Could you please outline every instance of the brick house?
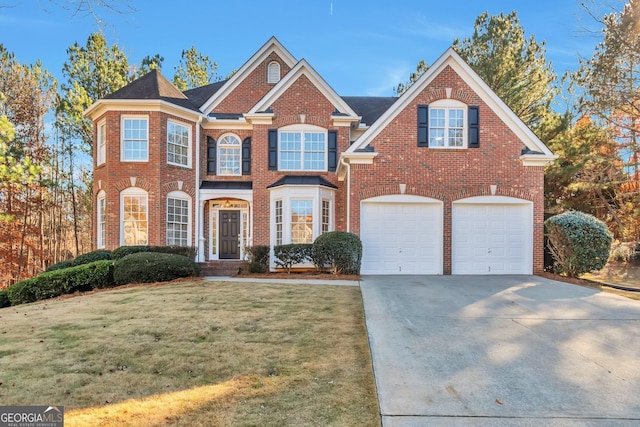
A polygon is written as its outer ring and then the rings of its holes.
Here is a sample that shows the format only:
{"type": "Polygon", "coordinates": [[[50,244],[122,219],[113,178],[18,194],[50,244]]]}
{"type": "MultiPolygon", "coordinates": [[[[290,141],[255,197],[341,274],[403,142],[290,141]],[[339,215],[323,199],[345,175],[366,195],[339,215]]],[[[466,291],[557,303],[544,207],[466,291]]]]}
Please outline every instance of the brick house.
{"type": "Polygon", "coordinates": [[[543,270],[543,168],[556,157],[451,48],[447,50],[409,90],[399,97],[341,97],[304,59],[296,60],[276,38],[269,39],[231,78],[182,93],[155,70],[92,105],[85,113],[94,123],[94,238],[99,249],[134,244],[197,246],[199,262],[243,259],[245,246],[311,242],[321,233],[332,230],[350,231],[361,236],[364,250],[362,269],[363,274],[530,274],[543,270]]]}

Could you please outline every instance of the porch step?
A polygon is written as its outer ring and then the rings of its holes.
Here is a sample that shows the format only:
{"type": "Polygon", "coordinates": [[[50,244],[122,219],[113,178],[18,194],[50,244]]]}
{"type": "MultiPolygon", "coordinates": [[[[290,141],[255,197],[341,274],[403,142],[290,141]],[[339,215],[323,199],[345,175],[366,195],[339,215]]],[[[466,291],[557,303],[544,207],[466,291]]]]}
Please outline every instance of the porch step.
{"type": "Polygon", "coordinates": [[[242,265],[242,261],[234,260],[226,260],[222,261],[210,261],[199,263],[200,268],[202,276],[233,276],[237,275],[242,265]]]}

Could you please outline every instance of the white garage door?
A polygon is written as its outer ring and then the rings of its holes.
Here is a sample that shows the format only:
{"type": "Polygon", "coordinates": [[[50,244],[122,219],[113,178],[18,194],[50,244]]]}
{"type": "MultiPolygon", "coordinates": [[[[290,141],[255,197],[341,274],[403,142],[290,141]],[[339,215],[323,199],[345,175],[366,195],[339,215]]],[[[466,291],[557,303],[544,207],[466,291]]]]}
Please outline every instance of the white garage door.
{"type": "Polygon", "coordinates": [[[532,203],[525,200],[496,196],[467,198],[453,203],[452,212],[452,274],[532,274],[532,225],[532,203]]]}
{"type": "Polygon", "coordinates": [[[442,204],[439,200],[416,196],[380,196],[361,203],[361,236],[363,247],[362,274],[442,274],[442,204]]]}

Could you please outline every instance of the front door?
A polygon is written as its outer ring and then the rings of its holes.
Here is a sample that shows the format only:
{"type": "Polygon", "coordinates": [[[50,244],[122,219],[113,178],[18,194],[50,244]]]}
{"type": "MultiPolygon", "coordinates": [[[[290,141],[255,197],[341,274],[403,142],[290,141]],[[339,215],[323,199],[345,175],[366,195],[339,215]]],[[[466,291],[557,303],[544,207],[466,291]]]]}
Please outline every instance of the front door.
{"type": "Polygon", "coordinates": [[[219,212],[220,224],[220,239],[219,237],[220,248],[219,259],[240,259],[240,246],[239,242],[240,232],[240,211],[236,210],[224,210],[219,212]]]}

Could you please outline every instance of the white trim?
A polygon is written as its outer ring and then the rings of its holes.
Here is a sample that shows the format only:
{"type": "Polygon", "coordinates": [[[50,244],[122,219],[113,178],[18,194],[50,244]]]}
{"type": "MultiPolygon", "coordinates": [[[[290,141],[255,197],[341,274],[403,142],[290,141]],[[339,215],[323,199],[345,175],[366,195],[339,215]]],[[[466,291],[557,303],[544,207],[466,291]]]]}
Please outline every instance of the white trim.
{"type": "MultiPolygon", "coordinates": [[[[220,250],[219,245],[219,233],[220,229],[219,214],[220,211],[238,211],[240,214],[239,220],[240,248],[238,260],[243,260],[245,256],[245,247],[250,246],[253,239],[252,234],[252,228],[253,216],[251,213],[253,204],[246,200],[240,199],[231,201],[231,204],[241,204],[246,206],[214,207],[215,203],[222,203],[224,199],[216,199],[206,201],[209,205],[209,228],[207,231],[209,242],[208,249],[208,260],[220,260],[219,255],[220,250]],[[243,214],[247,214],[247,226],[248,230],[244,230],[243,214]],[[213,218],[216,217],[215,232],[215,239],[213,239],[213,218]],[[215,254],[212,252],[215,247],[215,254]]],[[[228,261],[235,261],[235,259],[231,259],[228,261]]]]}
{"type": "Polygon", "coordinates": [[[185,168],[190,169],[192,168],[192,149],[193,145],[192,140],[192,126],[175,120],[167,119],[166,134],[166,146],[167,164],[171,165],[185,168]],[[169,154],[168,145],[169,147],[169,124],[182,127],[187,129],[187,164],[176,163],[174,162],[170,162],[168,158],[169,154]]]}
{"type": "Polygon", "coordinates": [[[165,202],[165,241],[167,245],[169,245],[168,240],[167,230],[169,221],[168,220],[168,203],[170,198],[173,199],[185,201],[187,202],[188,215],[187,216],[187,246],[193,246],[192,233],[192,212],[193,206],[191,197],[186,193],[182,191],[171,191],[166,195],[165,202]]]}
{"type": "Polygon", "coordinates": [[[460,101],[451,99],[441,99],[428,105],[428,130],[427,139],[429,148],[438,149],[464,149],[468,148],[468,137],[469,127],[468,120],[468,105],[460,101]],[[462,146],[456,146],[450,145],[450,139],[448,134],[450,129],[449,124],[451,111],[462,111],[463,116],[462,139],[462,146]],[[433,115],[433,110],[442,110],[445,112],[444,119],[444,128],[442,128],[444,132],[443,139],[444,137],[443,145],[433,145],[431,138],[431,131],[435,129],[431,122],[433,115]]]}
{"type": "Polygon", "coordinates": [[[196,120],[201,114],[200,112],[176,105],[167,101],[152,99],[148,100],[142,99],[100,99],[93,104],[83,112],[84,116],[92,120],[108,111],[146,112],[163,112],[187,120],[196,120]]]}
{"type": "Polygon", "coordinates": [[[150,142],[149,121],[149,115],[135,115],[123,114],[120,118],[120,161],[128,163],[148,163],[149,159],[150,142]],[[146,159],[126,159],[125,154],[125,146],[124,148],[125,140],[124,136],[125,130],[125,120],[146,120],[146,159]]]}
{"type": "Polygon", "coordinates": [[[528,204],[533,205],[533,202],[529,201],[529,200],[511,197],[505,196],[476,196],[467,198],[459,199],[452,202],[454,204],[528,204]]]}
{"type": "Polygon", "coordinates": [[[361,200],[361,203],[428,203],[440,204],[444,203],[440,200],[423,196],[411,195],[395,194],[397,195],[389,195],[379,196],[361,200]]]}
{"type": "Polygon", "coordinates": [[[382,116],[365,131],[362,135],[345,153],[349,154],[370,144],[382,130],[386,128],[407,106],[411,104],[420,93],[448,66],[452,68],[460,77],[501,119],[530,150],[542,153],[538,157],[552,160],[556,157],[549,149],[496,94],[459,55],[450,47],[382,116]]]}

